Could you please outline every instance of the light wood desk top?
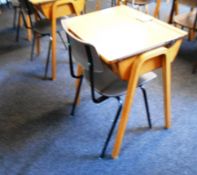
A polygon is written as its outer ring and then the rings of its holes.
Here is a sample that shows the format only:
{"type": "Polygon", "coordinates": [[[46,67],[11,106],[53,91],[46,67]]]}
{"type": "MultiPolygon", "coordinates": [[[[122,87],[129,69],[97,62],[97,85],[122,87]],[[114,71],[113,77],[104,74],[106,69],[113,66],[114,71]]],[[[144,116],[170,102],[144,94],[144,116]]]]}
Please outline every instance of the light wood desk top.
{"type": "Polygon", "coordinates": [[[170,42],[178,39],[186,35],[186,32],[174,27],[151,16],[145,14],[141,12],[130,8],[123,5],[95,12],[65,20],[62,25],[64,25],[81,39],[94,45],[100,55],[104,58],[106,62],[115,62],[121,59],[131,57],[151,49],[162,46],[170,42]]]}
{"type": "Polygon", "coordinates": [[[34,4],[38,4],[47,3],[51,1],[51,2],[55,0],[30,0],[30,2],[32,2],[34,4]]]}

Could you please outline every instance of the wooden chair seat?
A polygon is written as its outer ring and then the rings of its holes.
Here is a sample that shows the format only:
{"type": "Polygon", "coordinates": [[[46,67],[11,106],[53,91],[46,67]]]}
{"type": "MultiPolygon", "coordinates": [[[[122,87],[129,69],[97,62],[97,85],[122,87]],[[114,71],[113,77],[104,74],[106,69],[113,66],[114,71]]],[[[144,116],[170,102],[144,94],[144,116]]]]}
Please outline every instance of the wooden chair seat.
{"type": "Polygon", "coordinates": [[[177,15],[174,17],[174,23],[182,26],[193,30],[194,26],[195,28],[196,31],[197,29],[197,23],[195,27],[194,25],[196,18],[197,12],[196,10],[192,10],[194,11],[188,13],[177,15]]]}
{"type": "Polygon", "coordinates": [[[197,1],[195,0],[178,0],[178,3],[191,7],[195,7],[193,8],[197,7],[197,1]]]}
{"type": "Polygon", "coordinates": [[[142,6],[145,5],[149,4],[150,3],[154,1],[152,0],[134,0],[134,4],[142,6]]]}

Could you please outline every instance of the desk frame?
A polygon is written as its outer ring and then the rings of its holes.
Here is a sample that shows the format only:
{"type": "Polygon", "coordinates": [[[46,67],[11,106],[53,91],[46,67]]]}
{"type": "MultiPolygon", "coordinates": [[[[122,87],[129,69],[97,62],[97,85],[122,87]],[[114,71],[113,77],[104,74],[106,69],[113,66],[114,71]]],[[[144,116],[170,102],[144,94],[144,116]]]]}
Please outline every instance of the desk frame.
{"type": "MultiPolygon", "coordinates": [[[[85,5],[85,1],[83,0],[78,0],[79,2],[72,0],[57,0],[59,1],[51,0],[30,0],[35,6],[37,10],[41,12],[44,16],[52,21],[51,33],[52,37],[52,68],[51,66],[52,74],[52,80],[55,80],[56,78],[56,42],[56,19],[67,15],[68,16],[74,14],[79,15],[83,12],[85,5]]],[[[40,52],[40,44],[39,37],[36,42],[37,54],[41,53],[40,52]]]]}

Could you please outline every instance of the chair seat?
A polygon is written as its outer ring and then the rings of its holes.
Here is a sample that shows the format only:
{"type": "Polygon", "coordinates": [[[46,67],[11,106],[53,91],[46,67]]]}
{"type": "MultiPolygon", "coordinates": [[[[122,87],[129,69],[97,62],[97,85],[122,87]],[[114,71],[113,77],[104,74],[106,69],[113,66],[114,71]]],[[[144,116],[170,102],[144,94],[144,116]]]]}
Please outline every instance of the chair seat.
{"type": "MultiPolygon", "coordinates": [[[[42,20],[35,22],[34,26],[33,27],[34,31],[43,35],[51,35],[51,20],[46,19],[42,19],[42,20]]],[[[60,20],[57,20],[57,31],[58,31],[62,30],[61,23],[60,25],[60,20]]]]}
{"type": "Polygon", "coordinates": [[[193,8],[197,7],[197,1],[195,0],[178,0],[179,3],[185,5],[189,7],[195,7],[193,8]]]}
{"type": "Polygon", "coordinates": [[[12,6],[18,8],[19,8],[20,4],[19,6],[19,1],[17,0],[11,0],[12,6]]]}
{"type": "MultiPolygon", "coordinates": [[[[193,29],[194,21],[196,17],[197,13],[196,9],[195,11],[194,9],[192,12],[184,14],[181,14],[174,17],[174,23],[175,23],[188,28],[193,29]]],[[[197,26],[194,28],[197,29],[197,26]]]]}
{"type": "MultiPolygon", "coordinates": [[[[119,96],[124,95],[127,89],[127,83],[128,85],[127,81],[122,81],[124,80],[119,79],[118,75],[113,81],[109,83],[105,86],[103,86],[103,88],[99,90],[97,88],[98,93],[102,94],[103,95],[111,97],[114,96],[119,96]]],[[[158,76],[153,72],[149,72],[147,73],[146,73],[141,76],[140,77],[138,81],[138,86],[137,84],[138,88],[140,86],[146,85],[145,84],[152,80],[156,78],[158,76]]]]}
{"type": "Polygon", "coordinates": [[[145,5],[150,3],[154,1],[155,0],[134,0],[134,4],[139,5],[145,5]]]}
{"type": "Polygon", "coordinates": [[[142,86],[149,82],[150,81],[156,78],[157,76],[157,74],[153,72],[149,72],[147,73],[146,73],[141,76],[140,77],[138,82],[138,86],[142,86]]]}
{"type": "Polygon", "coordinates": [[[103,95],[111,97],[109,96],[117,96],[124,95],[127,89],[127,83],[128,85],[127,81],[123,81],[117,78],[118,79],[116,79],[112,82],[109,84],[110,85],[106,87],[99,92],[100,93],[103,95]]]}

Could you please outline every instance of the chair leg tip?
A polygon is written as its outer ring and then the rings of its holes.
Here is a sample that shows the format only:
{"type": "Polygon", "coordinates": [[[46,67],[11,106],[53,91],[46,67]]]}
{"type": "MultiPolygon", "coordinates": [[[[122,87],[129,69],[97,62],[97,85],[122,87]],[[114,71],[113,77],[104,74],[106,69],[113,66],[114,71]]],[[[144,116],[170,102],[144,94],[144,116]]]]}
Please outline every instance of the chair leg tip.
{"type": "Polygon", "coordinates": [[[102,152],[99,157],[102,159],[105,158],[105,152],[102,152]]]}

